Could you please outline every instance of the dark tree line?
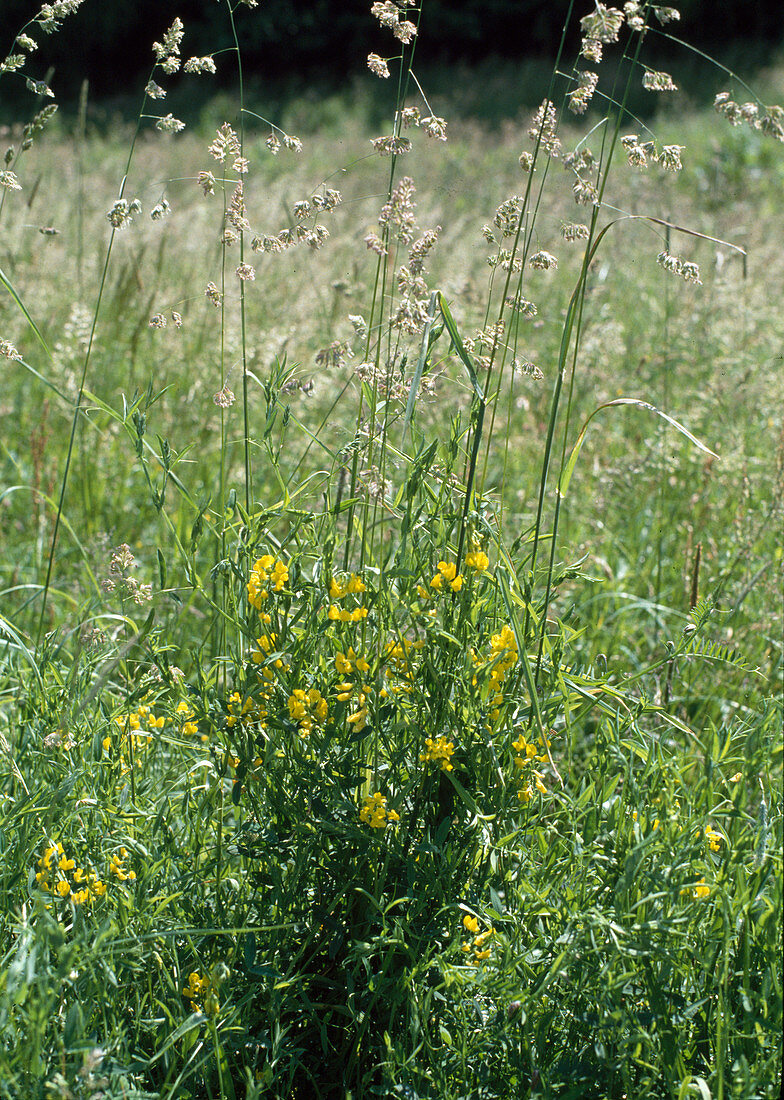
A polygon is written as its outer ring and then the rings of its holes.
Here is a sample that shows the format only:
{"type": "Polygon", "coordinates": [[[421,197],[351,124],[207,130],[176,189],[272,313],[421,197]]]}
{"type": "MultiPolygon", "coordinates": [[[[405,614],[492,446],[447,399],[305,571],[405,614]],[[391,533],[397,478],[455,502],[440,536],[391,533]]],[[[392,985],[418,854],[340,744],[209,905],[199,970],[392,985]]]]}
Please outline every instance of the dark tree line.
{"type": "MultiPolygon", "coordinates": [[[[110,96],[133,90],[133,81],[144,81],[152,62],[151,45],[178,14],[187,26],[183,49],[185,56],[211,53],[232,46],[224,0],[87,0],[53,39],[36,33],[41,45],[29,67],[41,79],[50,65],[57,67],[54,79],[60,100],[74,99],[84,76],[89,75],[93,97],[110,96]]],[[[394,44],[370,14],[371,0],[261,0],[254,11],[240,5],[237,15],[244,61],[249,73],[261,80],[313,81],[363,71],[367,52],[392,53],[394,44]]],[[[475,62],[495,56],[508,59],[554,55],[570,0],[423,0],[423,33],[418,48],[419,65],[446,65],[459,61],[475,62]]],[[[753,42],[773,48],[784,41],[784,4],[779,0],[668,0],[681,10],[682,21],[668,30],[707,51],[721,52],[741,42],[753,42]]],[[[41,0],[0,0],[0,59],[10,49],[16,32],[40,7],[41,0]]],[[[218,81],[227,84],[234,79],[234,66],[229,60],[219,72],[218,81]]],[[[578,17],[592,9],[592,0],[575,0],[574,11],[578,17]]],[[[662,53],[671,52],[671,45],[662,39],[662,53]]],[[[607,0],[621,8],[623,0],[607,0]]]]}

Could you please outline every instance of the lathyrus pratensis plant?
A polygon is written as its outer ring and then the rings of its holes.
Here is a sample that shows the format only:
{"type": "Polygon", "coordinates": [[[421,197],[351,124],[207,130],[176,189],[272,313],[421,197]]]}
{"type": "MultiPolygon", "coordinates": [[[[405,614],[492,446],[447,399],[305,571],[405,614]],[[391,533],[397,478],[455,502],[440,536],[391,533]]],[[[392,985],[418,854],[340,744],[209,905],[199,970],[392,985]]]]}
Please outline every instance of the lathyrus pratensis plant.
{"type": "MultiPolygon", "coordinates": [[[[144,478],[206,625],[201,643],[171,666],[179,641],[138,623],[123,603],[114,653],[68,711],[75,734],[58,729],[57,751],[78,752],[81,795],[65,816],[26,830],[30,891],[51,945],[70,941],[90,959],[92,928],[119,970],[134,1024],[113,1031],[99,1012],[68,1015],[80,984],[58,975],[68,1040],[16,1012],[11,1026],[39,1030],[39,1083],[59,1042],[63,1065],[48,1087],[67,1090],[73,1033],[95,1035],[157,1095],[303,1097],[569,1095],[687,1095],[696,1079],[729,1096],[729,1075],[757,1074],[758,1046],[771,1065],[769,1023],[760,1006],[741,1010],[755,966],[771,975],[770,951],[751,925],[760,911],[781,915],[766,863],[771,773],[763,764],[771,722],[719,738],[704,751],[712,765],[698,782],[679,772],[663,731],[691,736],[681,719],[650,705],[631,682],[569,666],[570,629],[553,617],[559,515],[592,411],[576,409],[575,391],[591,264],[623,220],[686,234],[656,217],[617,215],[607,199],[613,163],[621,153],[631,168],[678,172],[684,149],[628,130],[625,106],[634,80],[656,95],[674,91],[673,79],[641,62],[646,35],[678,18],[674,9],[643,3],[596,8],[581,19],[581,55],[562,83],[565,31],[548,94],[533,118],[520,159],[521,193],[502,198],[484,233],[490,271],[481,327],[467,337],[426,269],[442,228],[418,226],[414,182],[400,167],[414,140],[446,141],[447,125],[431,108],[415,74],[414,57],[424,6],[385,2],[370,9],[390,35],[395,57],[369,56],[371,74],[398,78],[391,132],[373,139],[373,152],[388,165],[385,200],[364,242],[375,264],[364,315],[351,315],[356,363],[339,401],[357,400],[352,430],[337,449],[322,442],[320,429],[293,417],[284,399],[295,377],[279,362],[259,388],[247,354],[247,302],[292,247],[321,249],[341,194],[324,183],[293,203],[290,225],[256,226],[248,198],[254,169],[244,127],[257,116],[244,106],[236,4],[225,4],[240,66],[240,122],[220,126],[196,179],[206,201],[222,200],[220,265],[202,291],[219,318],[215,402],[222,412],[216,502],[196,505],[190,541],[168,510],[166,488],[195,503],[166,443],[148,444],[152,390],[117,416],[133,439],[144,478]],[[564,318],[532,526],[514,531],[505,483],[516,387],[543,372],[521,353],[526,325],[547,304],[547,272],[559,263],[538,211],[559,164],[585,221],[563,221],[562,245],[582,250],[564,318]],[[443,377],[468,393],[468,411],[440,435],[424,432],[418,406],[443,377]],[[608,113],[565,153],[557,98],[579,117],[601,93],[608,113]],[[622,49],[612,89],[598,93],[603,50],[622,49]],[[76,860],[71,842],[85,852],[101,826],[112,839],[99,858],[76,860]],[[294,427],[307,441],[289,464],[284,440],[294,427]],[[724,775],[746,737],[748,771],[724,775]],[[670,1021],[672,998],[692,1015],[679,1031],[670,1021]],[[241,428],[232,419],[234,370],[241,386],[241,428]],[[328,470],[307,468],[311,447],[327,454],[328,470]],[[709,975],[720,968],[720,1003],[714,1009],[709,975]],[[691,955],[670,950],[673,936],[695,943],[691,955]],[[259,434],[253,405],[262,396],[265,421],[259,434]],[[761,796],[743,779],[763,775],[761,796]]],[[[156,63],[144,96],[163,98],[159,77],[179,69],[183,28],[178,19],[154,49],[156,63]]],[[[782,139],[781,112],[745,105],[738,117],[782,139]]],[[[113,238],[140,210],[124,196],[127,174],[109,213],[113,238]]],[[[660,248],[658,263],[689,283],[700,281],[696,263],[660,248]]],[[[346,368],[353,341],[335,340],[319,354],[322,368],[346,368]]],[[[298,140],[273,125],[265,155],[299,149],[298,140]]],[[[707,615],[696,605],[692,631],[667,661],[687,651],[707,615]]],[[[161,306],[150,326],[181,325],[179,310],[161,306]]],[[[72,447],[87,379],[89,344],[74,412],[72,447]]],[[[17,958],[26,960],[32,930],[25,914],[17,958]]],[[[608,402],[652,409],[643,395],[608,402]]],[[[152,210],[156,221],[172,212],[164,195],[152,210]]],[[[212,58],[195,58],[184,67],[210,72],[212,58]]],[[[48,591],[57,538],[56,524],[42,600],[48,591]]],[[[164,115],[156,128],[177,131],[179,121],[164,115]]],[[[166,554],[159,549],[159,577],[166,587],[166,554]]],[[[57,514],[65,501],[70,449],[57,514]]]]}

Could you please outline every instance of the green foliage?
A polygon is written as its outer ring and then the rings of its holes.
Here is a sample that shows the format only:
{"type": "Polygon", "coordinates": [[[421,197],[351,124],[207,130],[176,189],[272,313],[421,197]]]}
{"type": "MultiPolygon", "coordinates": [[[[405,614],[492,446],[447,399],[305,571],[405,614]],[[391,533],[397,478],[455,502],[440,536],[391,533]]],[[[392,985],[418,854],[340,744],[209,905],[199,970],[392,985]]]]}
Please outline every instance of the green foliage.
{"type": "MultiPolygon", "coordinates": [[[[338,97],[322,108],[310,152],[240,99],[237,129],[223,122],[207,153],[191,139],[143,132],[157,117],[147,89],[135,133],[88,141],[85,105],[70,162],[59,137],[31,151],[32,122],[9,154],[0,214],[13,218],[0,285],[8,379],[0,557],[5,612],[0,620],[0,1100],[68,1098],[469,1098],[774,1097],[781,1076],[782,968],[781,644],[774,611],[783,466],[768,442],[782,428],[772,371],[763,372],[776,310],[765,281],[782,261],[760,214],[740,248],[711,212],[735,216],[739,185],[695,202],[709,157],[702,146],[696,177],[671,176],[675,138],[627,134],[644,41],[632,26],[587,128],[598,157],[547,103],[526,127],[528,145],[465,128],[438,159],[423,143],[445,137],[413,70],[412,34],[395,5],[399,75],[392,133],[373,140],[338,97]],[[335,132],[347,114],[343,196],[333,188],[335,132]],[[31,235],[38,184],[28,193],[33,157],[47,204],[42,234],[31,235]],[[48,283],[44,248],[53,248],[59,280],[48,283]],[[478,216],[488,218],[481,251],[471,235],[478,216]]],[[[725,115],[748,126],[760,211],[775,209],[779,108],[723,104],[725,115]]],[[[213,6],[242,73],[243,4],[213,6]]],[[[158,47],[153,79],[167,82],[180,58],[176,24],[158,47]]]]}

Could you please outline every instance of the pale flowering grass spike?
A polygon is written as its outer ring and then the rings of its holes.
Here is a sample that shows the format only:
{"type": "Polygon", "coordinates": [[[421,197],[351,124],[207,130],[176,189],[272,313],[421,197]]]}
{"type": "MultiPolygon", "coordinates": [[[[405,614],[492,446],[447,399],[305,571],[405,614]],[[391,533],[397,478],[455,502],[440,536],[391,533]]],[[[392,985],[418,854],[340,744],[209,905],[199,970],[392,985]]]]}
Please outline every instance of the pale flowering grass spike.
{"type": "Polygon", "coordinates": [[[590,70],[583,70],[578,75],[578,87],[568,94],[568,107],[574,114],[584,114],[598,84],[598,74],[590,70]]]}
{"type": "Polygon", "coordinates": [[[694,262],[684,260],[664,250],[657,255],[657,263],[667,271],[684,279],[684,281],[702,285],[700,277],[700,273],[698,264],[694,262]]]}
{"type": "Polygon", "coordinates": [[[15,191],[22,190],[22,186],[19,181],[15,173],[9,170],[0,170],[0,188],[3,188],[8,191],[15,191]]]}
{"type": "Polygon", "coordinates": [[[643,75],[642,86],[647,90],[658,92],[673,92],[678,90],[677,86],[668,73],[649,70],[643,75]]]}
{"type": "Polygon", "coordinates": [[[584,38],[595,40],[603,44],[617,43],[619,34],[624,22],[624,13],[617,9],[597,2],[595,11],[584,17],[579,21],[584,38]]]}
{"type": "Polygon", "coordinates": [[[14,345],[9,341],[3,339],[0,343],[0,358],[4,358],[13,361],[22,361],[22,356],[14,345]]]}
{"type": "Polygon", "coordinates": [[[376,54],[372,53],[367,56],[367,63],[368,67],[373,74],[381,78],[385,79],[390,77],[390,73],[387,61],[376,54]]]}

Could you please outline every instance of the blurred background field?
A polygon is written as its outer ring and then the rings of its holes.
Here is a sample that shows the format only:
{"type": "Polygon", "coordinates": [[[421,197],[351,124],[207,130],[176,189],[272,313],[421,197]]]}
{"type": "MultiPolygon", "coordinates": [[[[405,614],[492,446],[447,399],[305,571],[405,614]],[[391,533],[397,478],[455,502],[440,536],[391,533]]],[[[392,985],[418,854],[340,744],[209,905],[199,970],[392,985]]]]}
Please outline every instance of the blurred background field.
{"type": "MultiPolygon", "coordinates": [[[[731,129],[704,104],[679,103],[643,123],[658,142],[683,144],[684,171],[676,175],[617,168],[607,200],[613,210],[665,219],[746,250],[746,259],[725,244],[681,236],[681,253],[700,263],[703,286],[684,285],[655,264],[667,231],[641,222],[613,230],[592,266],[577,396],[580,423],[600,402],[622,395],[643,398],[679,419],[720,456],[709,460],[641,410],[608,410],[588,433],[562,526],[564,561],[585,557],[586,578],[561,592],[559,608],[579,630],[590,625],[581,644],[616,660],[621,636],[635,623],[622,658],[679,630],[688,603],[697,544],[701,544],[700,592],[718,591],[722,641],[747,651],[748,663],[775,678],[781,657],[782,322],[778,292],[784,272],[776,225],[784,194],[784,167],[773,143],[745,128],[731,129]]],[[[315,358],[335,340],[362,359],[348,315],[368,315],[374,263],[362,240],[374,226],[384,196],[363,91],[370,75],[347,92],[291,98],[275,123],[301,138],[304,151],[271,156],[264,144],[270,129],[249,118],[246,199],[254,233],[274,232],[292,222],[292,206],[324,183],[341,188],[344,202],[327,221],[331,236],[324,249],[258,257],[247,303],[248,363],[254,375],[250,423],[259,431],[264,420],[263,384],[282,360],[292,373],[286,399],[292,414],[279,460],[292,489],[318,470],[329,475],[353,434],[358,390],[352,375],[358,359],[328,369],[315,358]]],[[[9,362],[1,402],[4,485],[0,549],[8,608],[22,608],[43,565],[84,348],[110,228],[105,214],[116,194],[132,132],[120,119],[97,126],[89,103],[81,115],[60,117],[26,155],[26,193],[7,197],[2,265],[55,351],[49,364],[9,297],[2,302],[3,334],[21,348],[31,369],[9,362]]],[[[150,386],[157,399],[147,414],[147,433],[167,439],[192,502],[214,499],[219,482],[220,412],[212,400],[224,383],[239,391],[238,325],[227,326],[221,377],[219,315],[203,294],[208,281],[220,281],[221,198],[203,196],[195,176],[211,166],[207,148],[230,106],[221,96],[202,105],[182,135],[143,132],[125,193],[141,200],[145,212],[116,240],[86,388],[115,411],[150,386]],[[150,329],[152,316],[180,312],[183,328],[150,329]],[[174,213],[154,223],[146,213],[165,196],[174,213]]],[[[417,141],[403,168],[415,182],[419,225],[443,229],[431,259],[433,276],[465,332],[480,328],[490,270],[481,229],[504,198],[518,190],[528,111],[491,123],[466,114],[464,103],[434,96],[433,109],[449,119],[448,143],[417,141]]],[[[162,529],[128,436],[94,405],[82,425],[65,515],[76,538],[64,532],[57,565],[55,617],[91,595],[83,566],[98,577],[106,545],[129,541],[149,570],[162,529]]],[[[560,267],[539,277],[538,316],[525,322],[522,349],[544,378],[519,377],[511,394],[513,446],[493,446],[486,485],[505,500],[508,533],[530,526],[562,317],[580,262],[559,239],[561,223],[574,216],[570,179],[556,163],[537,220],[537,245],[559,253],[560,267]]],[[[468,382],[445,371],[419,412],[424,429],[469,406],[468,382]]],[[[228,410],[230,483],[242,466],[240,406],[228,410]]],[[[265,506],[281,494],[276,480],[265,484],[263,460],[257,471],[256,497],[265,506]]],[[[782,94],[782,69],[773,67],[759,76],[770,102],[782,94]]],[[[182,533],[190,532],[194,508],[170,497],[182,533]]],[[[305,493],[310,504],[319,501],[324,477],[317,476],[305,493]]],[[[237,297],[229,292],[226,316],[236,321],[237,297]]],[[[267,107],[253,98],[250,109],[264,116],[267,107]]]]}

